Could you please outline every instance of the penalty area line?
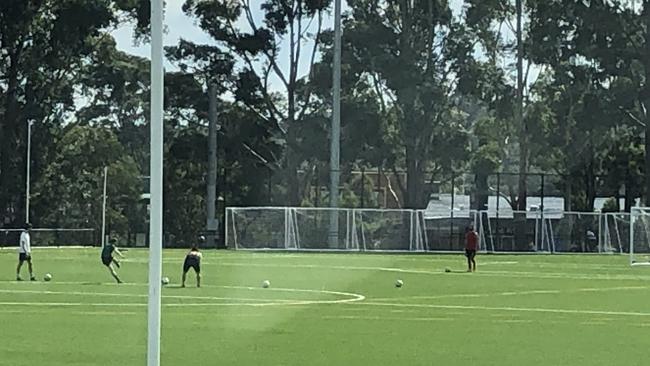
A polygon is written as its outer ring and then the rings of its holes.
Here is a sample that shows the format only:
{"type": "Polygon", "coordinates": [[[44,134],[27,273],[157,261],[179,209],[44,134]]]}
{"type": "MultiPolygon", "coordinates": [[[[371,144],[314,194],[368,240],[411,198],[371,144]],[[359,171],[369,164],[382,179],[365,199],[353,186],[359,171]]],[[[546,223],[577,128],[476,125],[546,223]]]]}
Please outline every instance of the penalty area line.
{"type": "MultiPolygon", "coordinates": [[[[217,302],[171,303],[162,304],[163,307],[180,307],[191,306],[196,307],[207,306],[247,306],[252,307],[306,305],[341,304],[361,301],[365,300],[365,296],[358,294],[337,291],[281,288],[276,288],[275,291],[281,292],[310,293],[332,295],[346,297],[341,299],[326,300],[310,299],[274,299],[196,296],[170,295],[162,295],[163,298],[195,300],[217,300],[217,302]],[[224,302],[221,300],[242,301],[249,301],[247,302],[224,302]]],[[[63,307],[83,306],[94,307],[114,306],[117,307],[134,307],[147,306],[147,303],[104,303],[66,302],[62,301],[56,302],[16,302],[8,301],[6,302],[0,302],[0,306],[40,306],[63,307]]],[[[66,295],[120,297],[147,298],[149,295],[141,294],[133,294],[98,292],[93,292],[34,290],[13,290],[0,289],[0,293],[6,293],[13,294],[18,293],[48,295],[66,295]]],[[[253,287],[233,286],[214,286],[218,287],[236,289],[258,289],[253,287]]]]}
{"type": "Polygon", "coordinates": [[[637,317],[650,317],[650,313],[640,312],[607,311],[593,310],[562,309],[552,308],[531,308],[509,307],[472,306],[466,305],[447,305],[425,304],[408,304],[376,302],[364,302],[357,304],[359,305],[391,307],[416,308],[448,309],[498,311],[511,312],[531,312],[546,313],[569,314],[594,315],[630,316],[637,317]]]}
{"type": "MultiPolygon", "coordinates": [[[[85,296],[116,297],[139,298],[148,298],[148,294],[109,293],[111,292],[85,292],[71,291],[67,292],[63,291],[35,290],[10,290],[0,289],[0,293],[21,294],[62,295],[85,296]]],[[[243,301],[276,302],[288,302],[301,301],[297,299],[290,300],[278,299],[265,299],[251,298],[229,297],[197,296],[173,295],[162,295],[162,298],[196,300],[220,300],[243,301]]]]}

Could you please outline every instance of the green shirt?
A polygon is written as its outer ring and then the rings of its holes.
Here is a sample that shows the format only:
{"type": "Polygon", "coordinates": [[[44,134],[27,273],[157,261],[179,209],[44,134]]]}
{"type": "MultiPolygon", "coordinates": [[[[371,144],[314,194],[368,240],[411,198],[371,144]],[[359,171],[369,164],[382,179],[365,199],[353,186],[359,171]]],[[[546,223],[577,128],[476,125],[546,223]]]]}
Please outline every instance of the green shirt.
{"type": "Polygon", "coordinates": [[[101,258],[108,258],[112,257],[112,254],[115,249],[115,247],[111,244],[106,244],[102,250],[101,258]]]}

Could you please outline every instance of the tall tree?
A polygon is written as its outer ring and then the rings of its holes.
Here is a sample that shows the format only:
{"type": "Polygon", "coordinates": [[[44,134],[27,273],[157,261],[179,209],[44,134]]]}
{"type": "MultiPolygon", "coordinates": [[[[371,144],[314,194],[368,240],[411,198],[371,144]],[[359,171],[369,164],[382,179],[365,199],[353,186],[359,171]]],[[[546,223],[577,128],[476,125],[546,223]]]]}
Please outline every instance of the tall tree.
{"type": "Polygon", "coordinates": [[[43,214],[35,217],[35,223],[45,227],[94,228],[98,233],[101,227],[102,206],[103,172],[105,166],[109,171],[107,191],[108,200],[107,221],[110,225],[109,230],[126,238],[132,226],[131,220],[138,217],[128,217],[126,212],[133,211],[141,193],[138,168],[135,162],[126,152],[115,135],[109,128],[93,126],[80,126],[70,125],[56,143],[56,154],[35,186],[34,206],[43,214]]]}
{"type": "Polygon", "coordinates": [[[36,140],[34,145],[47,146],[50,136],[44,131],[58,125],[69,116],[74,108],[74,96],[80,70],[90,54],[95,51],[95,46],[105,35],[102,31],[119,23],[122,13],[128,17],[137,17],[139,25],[145,26],[148,3],[131,0],[8,0],[0,2],[0,54],[3,60],[0,64],[0,216],[4,222],[19,220],[18,214],[24,210],[21,198],[25,163],[24,154],[27,120],[35,120],[36,138],[46,138],[42,140],[36,140]]]}
{"type": "MultiPolygon", "coordinates": [[[[558,104],[568,103],[565,115],[574,119],[578,117],[586,119],[580,128],[584,137],[599,129],[602,135],[607,125],[628,125],[645,134],[646,160],[646,175],[650,166],[650,136],[647,106],[650,101],[650,85],[647,81],[650,74],[649,18],[650,12],[650,2],[645,0],[638,6],[626,1],[567,1],[558,2],[530,1],[532,42],[531,55],[539,62],[548,65],[552,68],[554,82],[560,89],[556,92],[566,98],[558,104]]],[[[596,155],[596,146],[591,139],[581,138],[591,157],[596,155]]],[[[571,154],[567,159],[576,159],[571,154]]],[[[649,186],[646,178],[646,192],[649,186]]]]}
{"type": "Polygon", "coordinates": [[[355,0],[348,2],[350,13],[344,24],[344,48],[353,55],[359,78],[370,80],[375,89],[386,117],[394,116],[394,124],[390,127],[396,135],[396,154],[389,163],[394,172],[402,163],[408,173],[406,184],[398,183],[405,199],[405,208],[422,208],[428,199],[425,182],[425,172],[435,166],[446,166],[450,169],[455,152],[444,147],[462,148],[466,146],[466,133],[461,127],[462,116],[455,113],[453,102],[455,75],[451,68],[455,48],[448,46],[456,26],[448,2],[437,0],[403,1],[355,0]]]}
{"type": "Polygon", "coordinates": [[[236,73],[236,80],[231,89],[238,103],[255,113],[286,146],[284,159],[285,175],[288,184],[286,205],[299,205],[304,190],[300,182],[298,170],[310,152],[300,150],[301,137],[298,132],[311,110],[311,91],[301,87],[303,77],[309,75],[316,59],[320,33],[322,32],[324,12],[330,7],[331,0],[266,0],[258,2],[262,15],[260,19],[252,1],[246,0],[234,1],[226,0],[202,1],[186,0],[183,9],[187,14],[197,19],[201,28],[207,32],[217,43],[237,59],[239,67],[236,73]],[[274,92],[270,81],[278,82],[281,88],[274,92]],[[306,46],[308,57],[303,57],[306,46]],[[283,47],[288,48],[283,55],[283,47]],[[311,40],[310,46],[306,41],[311,40]]]}

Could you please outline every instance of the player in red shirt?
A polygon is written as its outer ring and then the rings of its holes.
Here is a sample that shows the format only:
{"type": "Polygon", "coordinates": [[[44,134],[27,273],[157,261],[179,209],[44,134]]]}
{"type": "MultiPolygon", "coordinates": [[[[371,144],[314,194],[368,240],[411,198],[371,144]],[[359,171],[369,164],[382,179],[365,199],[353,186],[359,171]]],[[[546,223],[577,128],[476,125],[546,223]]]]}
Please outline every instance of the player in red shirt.
{"type": "Polygon", "coordinates": [[[477,232],[473,230],[475,229],[471,225],[466,228],[465,241],[466,241],[465,250],[465,254],[467,258],[468,264],[468,272],[476,271],[476,264],[475,259],[476,253],[478,249],[478,240],[479,240],[477,232]]]}

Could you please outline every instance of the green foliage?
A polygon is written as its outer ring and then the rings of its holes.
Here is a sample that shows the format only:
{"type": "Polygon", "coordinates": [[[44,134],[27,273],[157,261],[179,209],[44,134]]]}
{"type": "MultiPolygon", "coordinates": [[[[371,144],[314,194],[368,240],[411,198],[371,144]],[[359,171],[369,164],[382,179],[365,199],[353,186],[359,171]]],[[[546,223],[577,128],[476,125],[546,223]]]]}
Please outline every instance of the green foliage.
{"type": "Polygon", "coordinates": [[[620,210],[619,204],[617,203],[617,199],[613,197],[609,197],[605,202],[601,210],[601,212],[605,213],[608,212],[619,212],[620,210]]]}
{"type": "MultiPolygon", "coordinates": [[[[442,180],[456,172],[471,172],[485,202],[491,172],[517,170],[513,161],[531,161],[528,170],[560,173],[562,189],[571,189],[573,209],[591,210],[596,195],[625,194],[627,209],[634,198],[644,194],[650,159],[644,152],[650,124],[647,111],[650,104],[650,32],[650,5],[644,0],[641,14],[619,1],[524,1],[524,55],[530,67],[526,87],[523,125],[516,125],[516,93],[513,43],[509,36],[515,15],[515,1],[465,0],[463,12],[454,17],[451,2],[440,0],[391,1],[385,0],[349,0],[343,24],[341,170],[345,172],[362,165],[387,171],[407,170],[408,179],[395,185],[405,198],[405,207],[422,208],[428,201],[427,179],[442,180]]],[[[310,181],[326,182],[332,109],[333,33],[324,22],[333,0],[185,1],[183,9],[213,41],[205,45],[183,40],[166,50],[167,59],[179,68],[165,75],[165,228],[182,243],[204,227],[208,86],[217,85],[219,94],[228,96],[219,101],[219,190],[227,205],[292,204],[309,201],[310,181]]],[[[2,224],[17,224],[23,216],[27,120],[35,121],[32,133],[33,218],[43,225],[97,226],[97,192],[102,166],[109,165],[110,179],[125,183],[110,195],[109,222],[114,232],[144,232],[146,211],[133,200],[144,188],[134,177],[148,172],[149,60],[118,51],[109,30],[129,22],[136,25],[136,40],[147,41],[150,1],[133,0],[7,0],[0,2],[0,206],[2,224]]],[[[341,200],[346,206],[360,206],[361,181],[354,179],[344,184],[341,200]]],[[[364,206],[375,206],[369,181],[364,194],[364,206]]],[[[504,177],[514,205],[511,178],[504,177]]]]}
{"type": "MultiPolygon", "coordinates": [[[[540,94],[544,96],[546,107],[553,112],[548,131],[553,131],[554,137],[549,137],[548,142],[556,158],[563,161],[560,168],[575,176],[578,171],[585,175],[588,182],[596,173],[605,173],[609,190],[616,190],[627,180],[626,187],[634,190],[633,194],[646,193],[636,187],[649,184],[650,180],[641,181],[638,174],[640,162],[639,156],[641,141],[633,142],[624,136],[645,134],[647,139],[649,135],[646,128],[639,128],[640,124],[650,126],[650,121],[643,108],[648,102],[650,84],[644,83],[650,70],[650,47],[650,28],[647,20],[650,4],[644,0],[640,15],[621,2],[560,2],[531,1],[531,56],[538,62],[550,66],[553,71],[540,94]],[[629,154],[627,161],[611,157],[601,149],[610,150],[613,139],[621,142],[613,151],[620,149],[629,154]],[[597,165],[603,165],[603,172],[594,170],[597,165]]],[[[595,191],[587,186],[586,197],[588,210],[595,191]]],[[[650,163],[650,156],[645,156],[646,165],[650,163]]]]}
{"type": "Polygon", "coordinates": [[[127,154],[112,131],[104,127],[82,126],[72,126],[65,131],[57,145],[55,157],[35,186],[34,202],[35,224],[46,227],[89,228],[101,229],[102,204],[104,172],[104,167],[108,167],[107,202],[107,215],[108,231],[126,236],[136,220],[145,220],[136,216],[127,216],[127,212],[134,210],[141,193],[140,173],[134,160],[127,154]]]}
{"type": "Polygon", "coordinates": [[[185,13],[196,19],[200,27],[216,41],[216,46],[197,45],[183,41],[169,52],[184,71],[191,65],[195,66],[195,72],[211,75],[219,59],[226,59],[222,63],[230,66],[232,72],[225,82],[239,107],[245,108],[263,122],[266,130],[273,135],[275,141],[284,145],[283,152],[272,161],[281,163],[284,172],[278,176],[288,185],[286,203],[296,205],[305,197],[304,182],[300,181],[298,171],[305,164],[310,165],[315,158],[312,147],[305,149],[304,140],[313,141],[310,137],[303,139],[303,135],[312,135],[309,130],[314,127],[316,136],[320,131],[317,122],[319,112],[312,108],[311,90],[304,87],[316,58],[316,52],[323,26],[323,14],[331,4],[332,0],[295,0],[290,2],[277,0],[265,0],[259,4],[263,19],[259,20],[251,2],[223,0],[211,1],[201,1],[187,0],[183,7],[185,13]],[[268,84],[270,76],[280,80],[281,92],[273,92],[268,84]],[[288,59],[281,60],[281,44],[285,41],[289,43],[288,59]],[[308,51],[311,57],[301,57],[305,52],[304,42],[310,38],[313,42],[308,51]],[[307,75],[299,75],[299,68],[306,65],[308,70],[307,75]],[[233,60],[237,63],[237,67],[232,67],[233,60]],[[197,65],[192,61],[200,61],[197,65]]]}
{"type": "MultiPolygon", "coordinates": [[[[75,97],[86,74],[86,66],[101,60],[99,56],[110,38],[104,31],[138,14],[139,25],[146,25],[140,9],[145,2],[129,0],[4,0],[0,4],[0,88],[0,213],[3,223],[21,221],[23,208],[24,157],[27,120],[37,121],[34,126],[33,144],[36,148],[34,156],[50,159],[55,149],[53,142],[57,139],[62,124],[70,119],[76,108],[75,97]]],[[[40,175],[44,170],[34,169],[34,177],[40,175]]]]}
{"type": "Polygon", "coordinates": [[[346,68],[343,77],[347,85],[352,85],[350,93],[372,95],[380,102],[379,107],[380,118],[372,130],[381,131],[382,153],[373,158],[378,165],[405,166],[408,174],[407,185],[402,192],[406,198],[406,207],[420,207],[425,204],[424,169],[450,167],[450,161],[457,157],[456,151],[448,148],[462,148],[465,138],[451,100],[454,89],[446,66],[458,56],[450,52],[451,48],[440,48],[435,45],[444,43],[452,38],[454,25],[448,3],[444,1],[397,3],[374,0],[357,0],[348,2],[351,10],[345,24],[343,44],[346,68]]]}

